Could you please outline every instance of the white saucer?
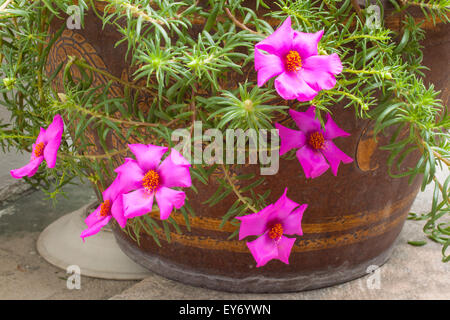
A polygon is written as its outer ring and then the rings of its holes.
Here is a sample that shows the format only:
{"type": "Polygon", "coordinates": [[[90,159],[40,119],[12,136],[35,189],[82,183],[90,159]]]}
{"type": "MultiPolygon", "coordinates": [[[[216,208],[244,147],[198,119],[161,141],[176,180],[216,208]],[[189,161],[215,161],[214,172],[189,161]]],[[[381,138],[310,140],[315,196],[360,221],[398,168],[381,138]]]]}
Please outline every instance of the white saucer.
{"type": "Polygon", "coordinates": [[[149,271],[134,262],[124,254],[116,243],[115,237],[108,227],[105,228],[97,234],[88,238],[87,237],[85,243],[80,237],[81,232],[87,227],[84,222],[86,208],[92,205],[87,205],[77,210],[62,217],[47,227],[40,235],[37,242],[37,250],[42,257],[51,264],[66,270],[68,266],[78,266],[81,271],[81,275],[85,276],[105,279],[122,280],[141,280],[152,274],[149,271]]]}

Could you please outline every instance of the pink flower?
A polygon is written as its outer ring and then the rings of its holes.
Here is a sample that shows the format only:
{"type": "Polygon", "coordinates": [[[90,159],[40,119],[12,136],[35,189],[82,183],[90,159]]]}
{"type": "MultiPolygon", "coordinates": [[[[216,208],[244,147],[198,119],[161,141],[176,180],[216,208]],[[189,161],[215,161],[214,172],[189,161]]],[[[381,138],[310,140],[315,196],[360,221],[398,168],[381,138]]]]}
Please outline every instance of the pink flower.
{"type": "Polygon", "coordinates": [[[132,218],[138,216],[144,215],[152,211],[153,201],[156,198],[160,213],[160,220],[168,219],[174,207],[179,210],[184,204],[186,196],[184,192],[172,189],[174,187],[191,187],[191,178],[189,169],[191,165],[178,151],[172,149],[170,155],[160,164],[163,155],[167,152],[168,148],[152,145],[134,144],[128,146],[136,157],[136,160],[127,158],[125,163],[116,170],[121,176],[119,181],[124,187],[134,191],[123,195],[124,214],[126,218],[132,218]]]}
{"type": "Polygon", "coordinates": [[[308,101],[313,99],[320,90],[327,90],[333,88],[336,83],[334,75],[339,74],[342,70],[342,65],[339,56],[335,53],[328,55],[318,55],[318,44],[323,34],[323,30],[313,33],[305,33],[293,30],[291,27],[291,19],[289,16],[280,27],[271,35],[259,43],[255,47],[255,68],[258,73],[258,86],[262,86],[271,78],[277,76],[275,83],[275,87],[280,96],[286,100],[297,99],[300,101],[308,101]]]}
{"type": "Polygon", "coordinates": [[[256,261],[258,267],[264,266],[268,262],[273,259],[277,259],[289,265],[289,258],[292,247],[296,239],[283,236],[286,235],[303,235],[301,224],[303,214],[308,205],[306,204],[300,205],[286,197],[287,187],[284,193],[276,203],[268,206],[257,213],[235,218],[241,221],[239,236],[239,240],[251,235],[262,235],[255,240],[246,243],[256,261]]]}
{"type": "Polygon", "coordinates": [[[336,176],[340,162],[346,163],[350,163],[354,160],[348,156],[337,147],[331,140],[338,137],[350,136],[350,134],[340,129],[328,113],[324,131],[322,128],[319,120],[315,118],[315,107],[311,106],[306,112],[298,112],[290,109],[290,114],[301,131],[292,130],[277,123],[274,125],[279,131],[279,135],[281,140],[280,155],[284,154],[292,149],[298,149],[296,154],[307,178],[315,178],[326,172],[331,165],[332,173],[336,176]]]}
{"type": "Polygon", "coordinates": [[[82,232],[80,236],[83,240],[87,237],[97,234],[104,226],[108,224],[113,216],[123,229],[126,225],[127,220],[124,216],[123,211],[122,195],[125,190],[120,186],[119,181],[120,176],[114,180],[114,182],[102,193],[104,202],[92,213],[85,219],[85,223],[87,224],[88,228],[82,232]]]}
{"type": "Polygon", "coordinates": [[[40,133],[34,145],[33,143],[31,158],[28,164],[21,168],[10,171],[12,177],[16,179],[22,178],[26,176],[30,177],[34,175],[45,158],[48,168],[54,168],[56,163],[57,154],[61,141],[64,128],[64,123],[62,118],[59,114],[54,117],[52,122],[47,129],[40,128],[40,133]]]}

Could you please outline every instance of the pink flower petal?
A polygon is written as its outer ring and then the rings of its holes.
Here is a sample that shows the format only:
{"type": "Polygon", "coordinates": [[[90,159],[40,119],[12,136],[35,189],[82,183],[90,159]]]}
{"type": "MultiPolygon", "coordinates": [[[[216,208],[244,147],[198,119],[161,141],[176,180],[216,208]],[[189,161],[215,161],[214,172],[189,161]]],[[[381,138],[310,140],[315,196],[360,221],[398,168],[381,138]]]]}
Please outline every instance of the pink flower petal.
{"type": "Polygon", "coordinates": [[[342,72],[342,64],[339,57],[336,53],[329,55],[318,55],[312,56],[306,59],[303,63],[302,69],[299,71],[300,75],[313,89],[317,91],[324,90],[329,90],[335,86],[336,82],[334,75],[342,72]]]}
{"type": "Polygon", "coordinates": [[[48,169],[49,168],[54,168],[56,164],[57,156],[58,151],[60,146],[62,135],[62,131],[61,134],[56,136],[50,140],[48,142],[44,149],[44,157],[46,161],[48,169]]]}
{"type": "Polygon", "coordinates": [[[124,216],[123,203],[123,198],[120,194],[113,202],[111,209],[111,213],[122,229],[123,228],[125,227],[127,222],[127,218],[124,216]]]}
{"type": "Polygon", "coordinates": [[[108,200],[113,201],[117,196],[120,192],[120,182],[117,176],[116,178],[107,189],[103,191],[102,196],[104,201],[108,200]]]}
{"type": "Polygon", "coordinates": [[[278,259],[278,249],[276,244],[274,240],[269,237],[268,232],[267,232],[255,240],[250,242],[247,242],[247,246],[254,258],[257,263],[256,267],[261,267],[267,264],[270,260],[274,259],[278,259]]]}
{"type": "Polygon", "coordinates": [[[274,205],[272,204],[262,210],[257,213],[239,217],[236,217],[236,219],[241,221],[239,233],[239,240],[241,240],[248,236],[256,235],[260,235],[267,231],[267,225],[269,217],[273,211],[274,205]]]}
{"type": "MultiPolygon", "coordinates": [[[[113,183],[102,193],[104,202],[108,200],[111,202],[111,214],[118,222],[121,227],[125,227],[127,219],[123,216],[123,204],[122,195],[118,179],[115,179],[113,183]]],[[[105,218],[100,215],[101,205],[96,208],[97,209],[86,218],[85,222],[89,227],[96,223],[100,220],[105,218]]]]}
{"type": "Polygon", "coordinates": [[[164,154],[167,152],[168,148],[166,147],[157,146],[149,144],[150,145],[138,144],[130,144],[129,147],[131,151],[136,157],[138,163],[141,168],[145,173],[151,170],[156,170],[164,154]]]}
{"type": "Polygon", "coordinates": [[[329,55],[317,55],[309,57],[308,59],[304,60],[302,67],[313,72],[327,72],[333,74],[337,74],[341,73],[343,69],[341,61],[339,57],[336,53],[329,55]]]}
{"type": "Polygon", "coordinates": [[[278,93],[283,99],[288,100],[296,99],[302,102],[311,100],[317,95],[317,91],[314,90],[299,76],[300,72],[284,72],[276,78],[275,83],[275,87],[278,93]]]}
{"type": "Polygon", "coordinates": [[[281,142],[280,149],[280,155],[282,155],[293,149],[297,149],[303,147],[305,143],[306,139],[305,134],[301,131],[290,129],[279,124],[275,122],[275,126],[278,131],[281,142]]]}
{"type": "Polygon", "coordinates": [[[304,147],[298,150],[296,154],[299,161],[304,171],[306,178],[315,178],[321,175],[328,170],[329,166],[321,152],[316,151],[308,146],[304,146],[304,147]]]}
{"type": "Polygon", "coordinates": [[[106,216],[106,217],[100,220],[98,220],[98,222],[92,225],[82,232],[80,236],[83,240],[84,241],[86,237],[88,237],[97,234],[103,227],[107,225],[111,218],[111,216],[106,216]]]}
{"type": "Polygon", "coordinates": [[[94,225],[99,221],[103,219],[104,218],[100,216],[100,213],[101,205],[100,205],[92,213],[88,215],[84,221],[88,227],[90,227],[94,225]]]}
{"type": "MultiPolygon", "coordinates": [[[[42,142],[43,144],[47,143],[46,136],[46,131],[45,129],[41,127],[40,130],[40,132],[35,143],[35,145],[36,145],[42,142]]],[[[34,144],[33,146],[33,152],[34,150],[34,144]]]]}
{"type": "Polygon", "coordinates": [[[328,90],[333,88],[336,84],[336,80],[334,76],[330,73],[316,70],[302,69],[299,72],[301,77],[303,78],[310,87],[317,91],[324,90],[328,90]]]}
{"type": "Polygon", "coordinates": [[[340,137],[350,136],[350,133],[348,133],[337,126],[337,125],[328,113],[327,115],[327,121],[325,125],[324,136],[325,140],[331,140],[340,137]]]}
{"type": "Polygon", "coordinates": [[[187,161],[179,152],[174,149],[172,149],[171,153],[161,164],[158,170],[161,180],[161,185],[165,187],[189,187],[192,185],[190,173],[189,169],[190,165],[187,161]]]}
{"type": "Polygon", "coordinates": [[[304,211],[305,211],[308,206],[307,204],[302,204],[299,208],[295,210],[285,218],[282,222],[283,230],[284,234],[293,235],[295,234],[301,236],[303,235],[301,224],[304,211]]]}
{"type": "Polygon", "coordinates": [[[121,185],[121,174],[119,174],[116,178],[106,190],[102,193],[103,199],[103,200],[107,200],[114,201],[120,194],[127,193],[133,190],[134,189],[126,189],[122,183],[121,185]]]}
{"type": "Polygon", "coordinates": [[[18,169],[12,170],[10,172],[11,176],[16,179],[18,179],[22,178],[26,176],[30,177],[34,175],[37,171],[44,158],[43,156],[33,159],[26,165],[25,166],[18,169]]]}
{"type": "Polygon", "coordinates": [[[283,57],[288,53],[291,48],[291,45],[293,37],[293,31],[291,27],[291,19],[289,16],[278,29],[273,33],[265,39],[258,43],[254,48],[259,49],[269,52],[268,53],[277,55],[283,57]]]}
{"type": "Polygon", "coordinates": [[[258,77],[257,81],[257,85],[260,87],[264,85],[269,79],[280,74],[285,71],[284,62],[276,55],[269,54],[265,54],[261,53],[258,49],[255,49],[255,70],[258,71],[257,77],[258,77]]]}
{"type": "Polygon", "coordinates": [[[175,165],[189,167],[191,167],[191,165],[187,159],[179,152],[175,149],[171,149],[170,157],[172,161],[175,165]]]}
{"type": "Polygon", "coordinates": [[[307,59],[308,57],[318,55],[318,44],[325,30],[321,30],[315,33],[306,33],[298,31],[294,31],[292,49],[298,52],[303,60],[307,59]]]}
{"type": "MultiPolygon", "coordinates": [[[[43,154],[48,168],[54,168],[56,164],[57,154],[61,141],[64,130],[64,123],[62,118],[58,113],[54,118],[52,122],[48,127],[43,137],[38,137],[36,144],[43,142],[45,143],[44,152],[43,154]]],[[[41,131],[42,134],[42,128],[41,131]]]]}
{"type": "Polygon", "coordinates": [[[324,155],[330,164],[331,166],[332,173],[336,176],[337,174],[338,168],[341,161],[347,164],[353,162],[353,159],[340,150],[333,142],[329,140],[325,142],[325,146],[322,150],[323,155],[324,155]]]}
{"type": "Polygon", "coordinates": [[[123,195],[123,209],[125,218],[132,218],[144,215],[152,211],[154,193],[149,194],[143,189],[139,189],[137,190],[123,195]]]}
{"type": "Polygon", "coordinates": [[[287,197],[287,188],[285,188],[285,190],[283,194],[277,201],[274,205],[274,211],[270,218],[270,219],[275,221],[278,222],[282,222],[294,209],[300,205],[287,197]]]}
{"type": "Polygon", "coordinates": [[[289,257],[293,246],[296,240],[295,238],[289,238],[282,236],[278,243],[278,259],[286,264],[289,264],[289,257]]]}
{"type": "Polygon", "coordinates": [[[115,169],[115,172],[119,174],[118,178],[120,186],[123,190],[131,190],[138,189],[142,187],[142,181],[146,173],[145,173],[134,159],[126,158],[124,164],[115,169]]]}
{"type": "Polygon", "coordinates": [[[62,117],[58,114],[56,115],[55,115],[53,120],[51,124],[48,127],[45,134],[45,142],[48,143],[54,140],[61,140],[61,136],[64,131],[64,123],[62,117]]]}
{"type": "Polygon", "coordinates": [[[171,189],[170,188],[162,187],[156,191],[156,195],[155,195],[158,205],[160,212],[160,220],[164,220],[168,219],[174,207],[177,209],[179,209],[184,206],[186,196],[184,192],[171,189]]]}
{"type": "Polygon", "coordinates": [[[288,110],[291,116],[300,130],[306,134],[319,131],[321,130],[321,126],[320,122],[316,117],[315,112],[315,108],[316,107],[312,106],[308,108],[306,112],[299,112],[292,109],[288,110]]]}
{"type": "Polygon", "coordinates": [[[288,238],[283,236],[277,241],[270,238],[266,232],[265,234],[253,241],[246,243],[249,249],[257,263],[257,267],[261,267],[267,264],[270,260],[275,259],[279,260],[287,264],[290,262],[288,261],[292,247],[296,239],[294,238],[288,238]]]}

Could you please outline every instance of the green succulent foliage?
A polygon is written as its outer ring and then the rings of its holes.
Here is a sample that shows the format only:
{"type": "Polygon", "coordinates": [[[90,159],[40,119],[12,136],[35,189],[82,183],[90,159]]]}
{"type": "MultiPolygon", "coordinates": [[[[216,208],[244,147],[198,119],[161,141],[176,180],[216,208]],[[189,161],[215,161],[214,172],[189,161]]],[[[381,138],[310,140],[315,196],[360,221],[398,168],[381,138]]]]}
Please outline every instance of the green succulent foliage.
{"type": "Polygon", "coordinates": [[[254,84],[245,82],[244,84],[239,84],[239,88],[231,92],[227,90],[223,90],[220,96],[212,97],[207,99],[199,98],[203,103],[206,109],[211,113],[207,120],[215,120],[215,127],[219,129],[241,129],[245,130],[250,129],[273,129],[272,119],[274,115],[278,113],[285,114],[283,110],[288,108],[287,106],[271,105],[268,103],[277,98],[273,91],[263,90],[254,84]]]}
{"type": "MultiPolygon", "coordinates": [[[[56,113],[61,113],[74,131],[63,138],[57,168],[50,170],[41,170],[27,182],[47,190],[49,197],[54,198],[64,184],[70,183],[74,177],[87,178],[101,191],[115,177],[114,169],[129,150],[121,150],[112,143],[112,137],[127,140],[132,137],[142,142],[174,145],[170,138],[175,127],[185,127],[192,132],[195,121],[201,120],[206,128],[235,129],[273,129],[274,120],[285,115],[287,106],[279,106],[272,81],[260,89],[248,75],[253,68],[253,49],[255,44],[275,30],[268,21],[276,19],[281,22],[288,16],[292,17],[295,29],[305,32],[325,31],[319,46],[319,54],[337,53],[343,62],[344,69],[332,90],[321,91],[312,102],[304,103],[295,102],[296,106],[317,105],[320,120],[337,102],[344,102],[345,108],[353,108],[357,117],[374,119],[375,134],[380,135],[393,128],[397,130],[384,148],[392,153],[388,161],[391,176],[408,177],[412,182],[418,175],[423,176],[422,189],[434,182],[434,195],[430,212],[424,215],[411,214],[410,218],[425,220],[424,232],[429,238],[442,244],[444,261],[450,260],[447,249],[450,245],[449,202],[448,192],[450,180],[436,181],[436,167],[449,168],[449,118],[435,88],[424,84],[421,45],[426,33],[408,12],[408,8],[421,8],[425,19],[448,21],[449,0],[390,0],[396,12],[403,15],[403,27],[400,34],[383,26],[384,11],[380,11],[382,20],[377,25],[369,5],[356,8],[353,0],[296,1],[292,0],[256,1],[256,7],[245,6],[242,0],[199,1],[195,0],[101,0],[105,7],[101,12],[95,9],[93,0],[78,1],[82,24],[87,11],[92,10],[105,27],[114,27],[122,37],[115,46],[124,45],[133,71],[128,81],[91,66],[82,59],[73,57],[55,68],[52,74],[45,72],[49,51],[65,29],[64,25],[56,33],[48,34],[48,26],[54,20],[65,20],[69,8],[76,1],[66,0],[29,1],[25,0],[0,0],[0,103],[11,112],[10,125],[0,122],[0,146],[4,149],[15,148],[29,152],[41,126],[46,128],[56,113]],[[415,167],[400,171],[408,154],[418,150],[422,155],[415,167]],[[102,148],[105,153],[89,156],[84,152],[95,146],[102,148]],[[94,74],[101,74],[108,82],[104,85],[94,85],[94,74]],[[62,79],[63,92],[56,92],[52,86],[56,79],[62,79]],[[146,95],[145,108],[140,107],[142,95],[146,95]],[[228,79],[238,79],[230,88],[228,79]],[[268,10],[274,2],[279,9],[268,10]],[[72,72],[75,67],[79,72],[76,78],[72,72]],[[94,133],[94,137],[85,135],[87,131],[94,133]]],[[[262,184],[265,179],[252,175],[232,174],[232,166],[202,163],[193,165],[191,174],[195,181],[207,185],[214,176],[219,188],[205,204],[213,207],[225,199],[233,198],[233,204],[223,218],[222,225],[229,223],[238,225],[236,217],[260,210],[266,205],[270,190],[262,194],[255,193],[254,188],[262,184]]],[[[128,230],[130,235],[139,243],[141,232],[150,234],[160,246],[161,233],[170,242],[170,228],[179,233],[185,231],[172,219],[162,222],[148,215],[132,220],[128,230]]],[[[185,220],[186,229],[190,230],[190,218],[195,215],[188,198],[186,204],[180,211],[185,220]]],[[[423,242],[411,241],[415,246],[423,242]]]]}

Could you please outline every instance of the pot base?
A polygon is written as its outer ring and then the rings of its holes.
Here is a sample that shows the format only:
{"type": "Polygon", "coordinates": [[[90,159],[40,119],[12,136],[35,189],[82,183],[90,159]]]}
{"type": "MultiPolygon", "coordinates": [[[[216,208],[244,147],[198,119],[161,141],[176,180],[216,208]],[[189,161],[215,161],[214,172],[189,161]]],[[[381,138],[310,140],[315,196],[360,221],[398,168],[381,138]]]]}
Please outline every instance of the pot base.
{"type": "Polygon", "coordinates": [[[235,278],[201,273],[191,270],[160,257],[141,250],[135,245],[125,238],[121,232],[113,228],[113,232],[119,247],[130,259],[158,275],[189,285],[216,290],[239,293],[280,293],[295,292],[316,289],[332,286],[353,280],[369,274],[388,261],[395,244],[393,245],[373,259],[360,264],[351,266],[344,264],[337,268],[333,268],[329,270],[299,275],[295,277],[285,278],[275,278],[263,276],[242,278],[235,278]]]}

